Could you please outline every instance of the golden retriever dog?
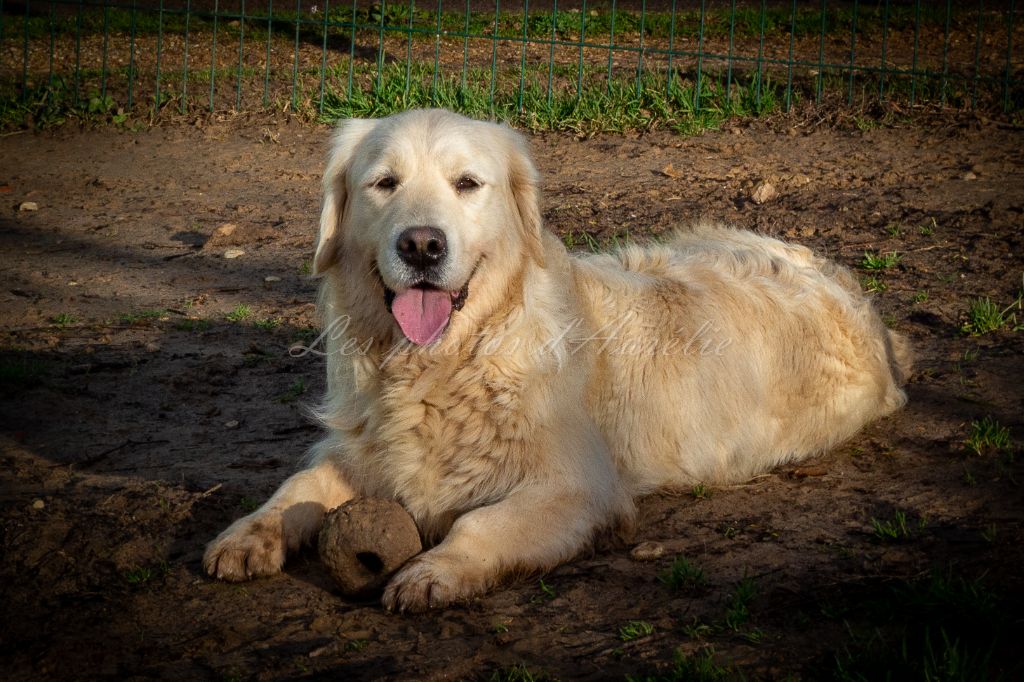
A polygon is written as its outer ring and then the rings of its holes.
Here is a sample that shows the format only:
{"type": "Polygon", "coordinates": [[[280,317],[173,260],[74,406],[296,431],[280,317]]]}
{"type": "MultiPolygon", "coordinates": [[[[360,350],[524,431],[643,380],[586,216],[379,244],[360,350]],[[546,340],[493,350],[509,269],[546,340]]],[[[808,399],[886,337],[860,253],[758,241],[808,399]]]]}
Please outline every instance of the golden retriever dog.
{"type": "Polygon", "coordinates": [[[469,119],[443,110],[413,110],[383,119],[343,121],[333,139],[323,184],[324,198],[314,264],[319,286],[329,387],[320,413],[328,434],[311,452],[308,467],[289,478],[261,508],[231,525],[205,550],[204,569],[215,578],[237,581],[279,573],[289,552],[315,537],[325,512],[358,495],[396,499],[411,513],[429,546],[393,576],[382,597],[387,609],[417,611],[477,596],[511,573],[547,569],[578,555],[602,529],[631,520],[635,498],[662,488],[735,482],[823,451],[903,405],[911,351],[903,338],[887,329],[850,272],[800,247],[752,233],[709,224],[687,229],[660,243],[600,255],[574,256],[541,223],[538,176],[524,138],[508,127],[469,119]]]}

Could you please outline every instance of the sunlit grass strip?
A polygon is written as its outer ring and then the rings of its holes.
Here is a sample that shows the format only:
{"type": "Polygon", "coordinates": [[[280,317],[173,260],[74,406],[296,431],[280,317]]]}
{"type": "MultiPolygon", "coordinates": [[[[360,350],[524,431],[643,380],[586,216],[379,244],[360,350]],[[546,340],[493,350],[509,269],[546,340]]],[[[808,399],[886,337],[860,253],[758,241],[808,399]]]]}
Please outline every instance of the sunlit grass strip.
{"type": "Polygon", "coordinates": [[[643,74],[639,92],[632,77],[617,77],[608,82],[594,74],[584,74],[583,85],[575,79],[564,81],[549,94],[540,73],[527,75],[521,93],[509,73],[510,87],[496,87],[489,77],[489,70],[470,70],[465,86],[458,75],[442,76],[435,81],[429,64],[415,64],[407,87],[403,65],[394,64],[375,74],[365,72],[357,75],[357,81],[376,81],[377,87],[364,90],[356,87],[349,96],[341,72],[328,76],[323,105],[323,120],[330,121],[354,117],[378,117],[417,107],[442,107],[456,110],[472,117],[496,119],[536,130],[558,130],[582,133],[615,132],[665,127],[684,133],[691,133],[719,126],[731,117],[767,114],[777,109],[780,87],[770,82],[759,84],[754,79],[727,96],[723,83],[705,76],[699,100],[704,103],[698,112],[694,105],[698,100],[693,83],[680,82],[668,93],[663,86],[664,76],[650,72],[643,74]]]}

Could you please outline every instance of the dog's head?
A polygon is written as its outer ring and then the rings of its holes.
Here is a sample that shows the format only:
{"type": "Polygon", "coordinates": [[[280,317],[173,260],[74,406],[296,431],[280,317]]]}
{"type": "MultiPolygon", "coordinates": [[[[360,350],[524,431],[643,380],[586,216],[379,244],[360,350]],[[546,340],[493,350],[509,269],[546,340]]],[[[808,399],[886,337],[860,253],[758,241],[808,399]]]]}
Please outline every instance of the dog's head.
{"type": "Polygon", "coordinates": [[[527,260],[544,267],[538,192],[538,175],[528,155],[525,139],[507,126],[473,120],[442,110],[415,110],[378,120],[352,119],[341,124],[334,138],[324,179],[324,200],[313,272],[320,274],[339,267],[347,285],[374,289],[381,316],[391,315],[406,339],[420,346],[439,340],[460,310],[470,311],[492,302],[527,260]]]}

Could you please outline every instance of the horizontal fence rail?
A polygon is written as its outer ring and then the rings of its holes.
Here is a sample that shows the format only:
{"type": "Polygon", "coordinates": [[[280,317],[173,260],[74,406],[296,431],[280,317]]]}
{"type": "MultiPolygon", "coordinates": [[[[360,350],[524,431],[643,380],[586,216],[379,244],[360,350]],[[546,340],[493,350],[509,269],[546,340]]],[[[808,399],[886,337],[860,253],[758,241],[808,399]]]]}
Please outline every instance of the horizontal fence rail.
{"type": "Polygon", "coordinates": [[[211,110],[287,109],[330,118],[387,113],[411,106],[442,106],[542,127],[572,126],[599,115],[611,127],[661,119],[683,128],[739,113],[787,110],[801,100],[863,106],[878,102],[945,105],[1019,115],[1024,105],[1021,51],[1024,28],[1015,2],[828,2],[584,0],[492,0],[387,1],[349,0],[0,0],[0,123],[51,123],[70,113],[122,121],[132,115],[211,110]]]}

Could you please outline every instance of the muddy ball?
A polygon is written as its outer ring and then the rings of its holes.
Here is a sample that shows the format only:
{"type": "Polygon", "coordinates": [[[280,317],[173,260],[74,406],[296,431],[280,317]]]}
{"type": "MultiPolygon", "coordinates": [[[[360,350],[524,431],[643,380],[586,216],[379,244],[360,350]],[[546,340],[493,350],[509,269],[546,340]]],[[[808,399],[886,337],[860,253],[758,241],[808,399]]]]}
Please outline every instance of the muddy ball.
{"type": "Polygon", "coordinates": [[[409,559],[421,551],[422,547],[418,530],[413,519],[403,507],[395,501],[376,498],[355,498],[332,510],[325,516],[318,540],[319,556],[330,574],[345,595],[355,597],[368,597],[382,590],[392,575],[409,559]]]}

